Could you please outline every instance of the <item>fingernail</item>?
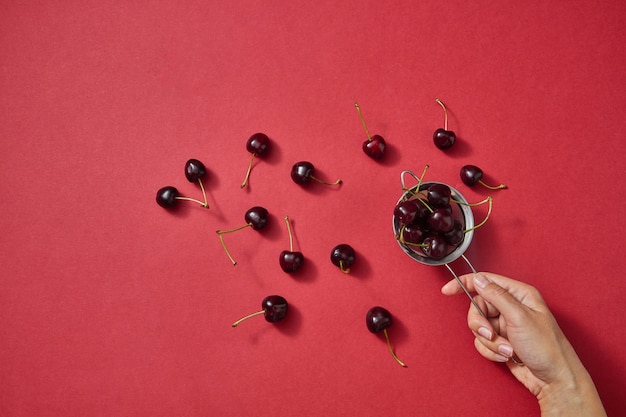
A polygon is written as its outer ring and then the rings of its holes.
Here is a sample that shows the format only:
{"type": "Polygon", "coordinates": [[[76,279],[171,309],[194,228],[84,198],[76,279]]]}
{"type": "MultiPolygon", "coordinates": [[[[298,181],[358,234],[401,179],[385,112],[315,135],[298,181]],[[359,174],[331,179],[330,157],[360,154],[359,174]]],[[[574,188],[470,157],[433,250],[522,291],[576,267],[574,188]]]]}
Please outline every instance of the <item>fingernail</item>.
{"type": "Polygon", "coordinates": [[[478,273],[477,272],[474,276],[474,281],[476,285],[480,288],[485,288],[490,282],[487,278],[487,277],[482,274],[478,273]]]}
{"type": "Polygon", "coordinates": [[[502,344],[498,346],[498,352],[504,356],[508,358],[512,356],[513,352],[513,350],[511,346],[504,344],[502,344]]]}
{"type": "Polygon", "coordinates": [[[492,332],[488,329],[484,327],[480,327],[477,332],[478,332],[478,334],[487,339],[490,340],[492,339],[492,332]]]}
{"type": "Polygon", "coordinates": [[[506,362],[510,359],[507,357],[503,356],[499,354],[497,354],[496,353],[495,358],[498,362],[506,362]]]}

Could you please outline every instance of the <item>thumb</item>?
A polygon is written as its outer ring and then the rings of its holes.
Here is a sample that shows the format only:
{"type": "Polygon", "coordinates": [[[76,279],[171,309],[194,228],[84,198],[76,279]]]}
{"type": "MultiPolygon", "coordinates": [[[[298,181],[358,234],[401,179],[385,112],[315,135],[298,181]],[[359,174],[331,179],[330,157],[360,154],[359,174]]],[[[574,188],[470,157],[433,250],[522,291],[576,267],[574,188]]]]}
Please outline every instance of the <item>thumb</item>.
{"type": "Polygon", "coordinates": [[[504,317],[510,319],[515,316],[518,315],[522,306],[520,302],[504,288],[487,278],[484,274],[476,273],[474,276],[474,286],[479,295],[498,310],[504,317]]]}

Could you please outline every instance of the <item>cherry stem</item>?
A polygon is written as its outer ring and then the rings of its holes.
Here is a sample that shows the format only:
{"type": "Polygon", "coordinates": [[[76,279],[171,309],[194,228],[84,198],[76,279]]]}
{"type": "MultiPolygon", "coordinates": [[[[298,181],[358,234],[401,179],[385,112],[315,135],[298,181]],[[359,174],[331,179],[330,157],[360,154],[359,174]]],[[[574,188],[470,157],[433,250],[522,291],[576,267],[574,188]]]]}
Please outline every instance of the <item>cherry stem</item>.
{"type": "Polygon", "coordinates": [[[202,192],[204,200],[204,202],[203,206],[208,209],[209,207],[207,198],[206,194],[205,189],[202,182],[200,178],[198,178],[198,182],[202,192]]]}
{"type": "Polygon", "coordinates": [[[418,243],[406,242],[404,238],[404,231],[406,227],[406,225],[403,225],[401,228],[399,236],[396,236],[397,239],[403,244],[411,246],[423,247],[427,247],[429,245],[425,244],[421,243],[421,244],[418,243]]]}
{"type": "Polygon", "coordinates": [[[407,365],[398,358],[394,352],[392,348],[388,334],[387,329],[383,329],[383,332],[386,339],[387,345],[391,354],[398,364],[399,364],[404,367],[407,367],[407,365]]]}
{"type": "Polygon", "coordinates": [[[429,167],[428,163],[424,168],[420,177],[418,178],[413,172],[408,170],[402,171],[401,176],[402,191],[406,192],[410,192],[414,196],[418,195],[420,191],[420,188],[426,173],[429,167]],[[409,174],[417,181],[417,185],[411,188],[417,189],[417,192],[413,192],[412,189],[407,188],[405,184],[404,177],[405,174],[409,174]]]}
{"type": "Polygon", "coordinates": [[[343,180],[339,179],[332,183],[327,182],[319,179],[311,175],[310,178],[317,182],[321,184],[332,186],[338,185],[342,183],[342,181],[343,180]]]}
{"type": "Polygon", "coordinates": [[[252,156],[250,160],[245,178],[240,187],[241,188],[243,189],[247,185],[250,175],[252,167],[253,162],[256,155],[256,153],[252,153],[252,156]]]}
{"type": "Polygon", "coordinates": [[[285,220],[287,227],[289,238],[289,244],[290,250],[292,253],[293,249],[293,240],[292,235],[289,218],[288,216],[285,216],[285,220]]]}
{"type": "Polygon", "coordinates": [[[443,109],[444,113],[444,130],[447,130],[448,128],[448,113],[446,107],[440,99],[436,98],[435,101],[439,104],[440,104],[443,109]]]}
{"type": "Polygon", "coordinates": [[[216,232],[219,236],[220,241],[222,246],[228,257],[233,264],[233,266],[237,266],[237,262],[234,260],[226,246],[223,238],[223,234],[225,234],[235,232],[251,226],[253,224],[249,223],[247,224],[242,226],[234,229],[226,230],[216,230],[216,232]]]}
{"type": "Polygon", "coordinates": [[[205,208],[208,208],[208,204],[205,202],[200,201],[196,199],[187,197],[178,196],[174,199],[188,201],[194,202],[200,205],[205,208]]]}
{"type": "Polygon", "coordinates": [[[508,187],[504,184],[501,184],[497,186],[492,186],[485,183],[481,180],[478,180],[478,183],[482,185],[484,187],[488,189],[494,190],[501,189],[505,189],[508,187]]]}
{"type": "Polygon", "coordinates": [[[364,129],[368,138],[368,141],[371,141],[371,136],[367,127],[364,119],[359,105],[355,101],[355,104],[354,104],[357,110],[364,129]]]}
{"type": "Polygon", "coordinates": [[[267,311],[264,309],[251,314],[250,314],[244,317],[243,317],[232,324],[232,327],[236,327],[242,322],[252,317],[263,314],[267,311]]]}
{"type": "Polygon", "coordinates": [[[350,273],[350,268],[345,268],[342,260],[340,260],[340,269],[343,273],[348,274],[350,273]]]}
{"type": "Polygon", "coordinates": [[[476,229],[484,225],[487,221],[491,214],[492,210],[493,202],[493,198],[489,195],[486,199],[474,204],[467,203],[468,206],[477,206],[485,203],[488,202],[488,211],[485,218],[478,224],[473,227],[468,229],[464,231],[464,233],[468,233],[468,232],[476,229]]]}

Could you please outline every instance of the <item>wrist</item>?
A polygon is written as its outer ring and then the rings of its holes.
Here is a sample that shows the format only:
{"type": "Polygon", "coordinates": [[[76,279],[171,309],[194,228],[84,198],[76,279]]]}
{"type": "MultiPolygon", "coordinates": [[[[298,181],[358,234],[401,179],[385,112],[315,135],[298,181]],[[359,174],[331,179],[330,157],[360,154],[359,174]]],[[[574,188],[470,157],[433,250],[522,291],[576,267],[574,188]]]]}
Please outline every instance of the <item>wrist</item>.
{"type": "Polygon", "coordinates": [[[584,367],[580,364],[574,368],[563,372],[560,379],[556,382],[545,385],[537,396],[538,399],[542,417],[561,417],[565,416],[570,417],[605,417],[606,415],[600,399],[594,384],[590,376],[584,367]]]}

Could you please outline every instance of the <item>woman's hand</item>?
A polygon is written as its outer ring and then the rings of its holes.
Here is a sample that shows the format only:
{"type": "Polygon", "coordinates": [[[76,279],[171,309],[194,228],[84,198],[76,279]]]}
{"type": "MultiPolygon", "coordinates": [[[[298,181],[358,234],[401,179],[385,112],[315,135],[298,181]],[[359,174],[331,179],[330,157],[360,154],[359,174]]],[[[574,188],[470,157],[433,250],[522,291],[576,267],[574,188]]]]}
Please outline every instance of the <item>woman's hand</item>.
{"type": "MultiPolygon", "coordinates": [[[[603,407],[589,375],[569,342],[561,330],[540,293],[534,287],[506,277],[486,272],[464,275],[459,277],[469,291],[476,291],[479,295],[474,299],[488,318],[484,318],[471,304],[468,313],[468,324],[475,336],[474,346],[482,356],[492,361],[505,362],[515,377],[535,395],[539,401],[543,416],[567,415],[572,416],[606,416],[603,407]]],[[[442,288],[442,293],[448,295],[461,294],[462,290],[456,281],[452,280],[442,288]]]]}

